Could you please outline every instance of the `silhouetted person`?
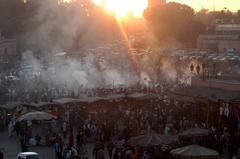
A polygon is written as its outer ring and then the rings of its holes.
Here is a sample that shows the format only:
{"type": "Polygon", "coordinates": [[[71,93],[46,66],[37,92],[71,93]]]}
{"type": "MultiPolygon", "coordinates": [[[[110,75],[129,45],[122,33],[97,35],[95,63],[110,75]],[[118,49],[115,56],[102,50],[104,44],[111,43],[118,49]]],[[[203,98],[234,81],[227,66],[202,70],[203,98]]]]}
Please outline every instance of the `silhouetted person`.
{"type": "Polygon", "coordinates": [[[73,147],[74,145],[74,139],[73,132],[71,132],[69,138],[69,147],[73,147]]]}
{"type": "Polygon", "coordinates": [[[4,155],[2,151],[0,151],[0,159],[4,159],[4,155]]]}

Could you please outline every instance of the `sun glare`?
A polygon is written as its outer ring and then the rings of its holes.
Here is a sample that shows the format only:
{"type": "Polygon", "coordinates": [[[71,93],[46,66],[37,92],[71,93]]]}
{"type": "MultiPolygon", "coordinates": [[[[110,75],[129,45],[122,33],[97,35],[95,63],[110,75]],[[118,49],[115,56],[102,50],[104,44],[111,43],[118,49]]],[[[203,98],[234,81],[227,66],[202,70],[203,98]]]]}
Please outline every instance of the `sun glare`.
{"type": "Polygon", "coordinates": [[[148,4],[148,0],[92,0],[95,4],[102,7],[108,11],[108,12],[113,13],[116,17],[120,18],[124,18],[129,16],[130,15],[131,15],[136,18],[141,18],[143,15],[144,10],[147,8],[148,4]]]}

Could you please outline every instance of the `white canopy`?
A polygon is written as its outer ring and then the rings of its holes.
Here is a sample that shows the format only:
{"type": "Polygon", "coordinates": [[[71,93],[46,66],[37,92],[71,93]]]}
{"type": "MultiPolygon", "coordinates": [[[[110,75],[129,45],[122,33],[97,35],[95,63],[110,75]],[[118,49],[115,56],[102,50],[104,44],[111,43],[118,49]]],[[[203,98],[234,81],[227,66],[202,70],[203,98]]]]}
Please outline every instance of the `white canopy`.
{"type": "Polygon", "coordinates": [[[30,112],[23,115],[18,118],[17,121],[32,120],[49,120],[56,119],[57,117],[48,113],[39,111],[34,111],[36,112],[30,112]]]}
{"type": "Polygon", "coordinates": [[[183,158],[186,159],[184,158],[199,159],[197,158],[201,159],[204,158],[209,159],[216,158],[220,155],[219,154],[217,151],[204,147],[197,145],[188,145],[190,146],[180,147],[182,148],[173,149],[170,153],[172,156],[177,157],[183,158]]]}

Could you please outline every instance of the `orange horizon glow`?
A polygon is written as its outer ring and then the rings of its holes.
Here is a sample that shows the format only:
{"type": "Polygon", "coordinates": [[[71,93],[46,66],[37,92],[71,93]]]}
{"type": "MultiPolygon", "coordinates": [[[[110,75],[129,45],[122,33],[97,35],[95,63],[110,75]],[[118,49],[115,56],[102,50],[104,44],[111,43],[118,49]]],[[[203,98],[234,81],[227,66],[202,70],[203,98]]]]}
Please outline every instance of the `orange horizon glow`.
{"type": "Polygon", "coordinates": [[[128,17],[128,15],[131,15],[136,18],[142,18],[143,16],[144,11],[148,6],[148,0],[111,0],[92,0],[96,5],[101,7],[103,8],[110,13],[115,15],[118,19],[120,19],[128,17]]]}
{"type": "MultiPolygon", "coordinates": [[[[93,3],[107,10],[108,12],[116,15],[116,17],[122,17],[120,18],[126,17],[130,14],[137,18],[142,17],[144,11],[148,6],[148,0],[91,0],[93,3]]],[[[226,0],[200,0],[202,1],[196,0],[168,0],[165,2],[177,2],[183,4],[185,4],[191,7],[196,11],[198,11],[204,8],[205,9],[212,11],[214,10],[219,11],[225,8],[225,7],[231,11],[234,12],[240,10],[240,1],[238,0],[231,0],[231,2],[230,2],[226,0]]],[[[59,2],[68,3],[72,2],[74,0],[59,0],[59,2]]],[[[27,2],[27,0],[22,0],[23,2],[27,2]]]]}

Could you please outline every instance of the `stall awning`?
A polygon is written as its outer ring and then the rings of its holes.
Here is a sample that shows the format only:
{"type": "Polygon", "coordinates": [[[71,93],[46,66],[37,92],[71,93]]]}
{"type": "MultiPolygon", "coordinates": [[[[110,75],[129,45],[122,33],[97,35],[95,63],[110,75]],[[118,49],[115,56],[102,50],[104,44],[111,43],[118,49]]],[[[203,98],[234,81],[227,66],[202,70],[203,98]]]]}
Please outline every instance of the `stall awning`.
{"type": "Polygon", "coordinates": [[[240,98],[240,91],[229,91],[218,89],[211,88],[195,87],[186,87],[188,88],[183,88],[179,90],[171,92],[170,93],[170,97],[171,97],[178,100],[193,102],[198,100],[205,101],[203,100],[208,100],[216,102],[219,100],[223,100],[227,102],[233,101],[240,98]]]}
{"type": "Polygon", "coordinates": [[[8,103],[4,104],[6,105],[0,105],[0,108],[8,110],[16,109],[15,108],[21,105],[21,103],[19,102],[10,102],[8,103]]]}

